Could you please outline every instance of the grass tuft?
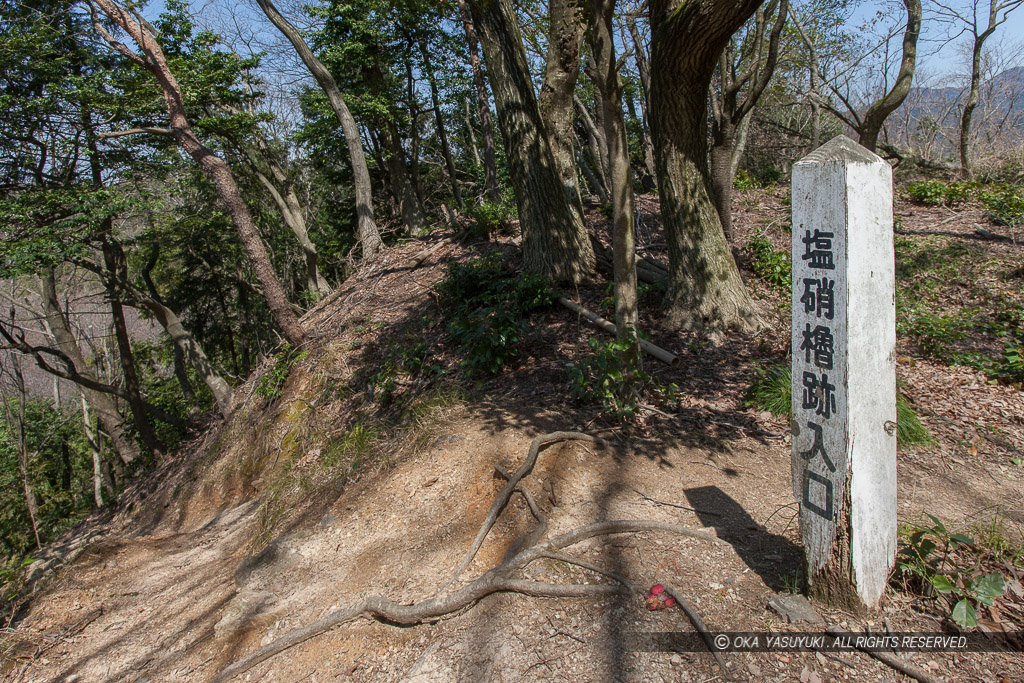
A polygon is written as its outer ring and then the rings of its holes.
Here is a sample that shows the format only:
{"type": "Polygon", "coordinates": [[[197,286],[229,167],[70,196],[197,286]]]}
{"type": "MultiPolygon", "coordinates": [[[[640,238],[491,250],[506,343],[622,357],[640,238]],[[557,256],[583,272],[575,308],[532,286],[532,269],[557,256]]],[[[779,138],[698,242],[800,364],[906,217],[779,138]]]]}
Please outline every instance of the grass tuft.
{"type": "MultiPolygon", "coordinates": [[[[791,417],[791,371],[789,367],[777,363],[764,368],[757,369],[757,375],[746,395],[745,404],[756,409],[770,412],[779,417],[791,417]]],[[[899,446],[906,446],[932,443],[934,439],[928,430],[920,421],[909,402],[902,393],[897,392],[897,441],[899,446]]]]}

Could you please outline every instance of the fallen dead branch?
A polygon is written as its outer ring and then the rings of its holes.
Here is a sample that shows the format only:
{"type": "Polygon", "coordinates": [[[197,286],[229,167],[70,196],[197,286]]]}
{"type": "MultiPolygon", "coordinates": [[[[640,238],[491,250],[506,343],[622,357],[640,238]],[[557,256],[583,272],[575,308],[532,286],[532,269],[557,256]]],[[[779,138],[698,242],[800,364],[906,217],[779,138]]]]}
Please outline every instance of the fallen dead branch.
{"type": "MultiPolygon", "coordinates": [[[[720,544],[725,542],[706,529],[694,529],[661,522],[638,520],[615,520],[589,524],[542,542],[535,532],[529,536],[523,548],[509,553],[500,564],[451,594],[435,596],[412,605],[403,605],[379,596],[367,598],[349,607],[332,611],[311,624],[291,632],[258,649],[227,667],[213,679],[214,683],[226,681],[279,653],[340,625],[362,618],[370,618],[396,625],[413,625],[455,613],[496,592],[513,592],[528,596],[561,598],[596,597],[633,592],[626,579],[587,562],[564,554],[563,550],[589,539],[616,534],[663,531],[720,544]],[[558,584],[513,578],[513,574],[542,558],[562,560],[615,580],[618,584],[558,584]]],[[[532,470],[542,445],[561,440],[575,439],[604,444],[602,439],[575,432],[556,432],[536,437],[532,442],[526,460],[514,475],[508,476],[500,466],[495,469],[509,480],[487,515],[473,544],[449,582],[454,581],[471,562],[513,493],[518,490],[525,498],[542,529],[546,529],[546,519],[521,481],[532,470]]]]}
{"type": "Polygon", "coordinates": [[[437,244],[420,251],[411,258],[407,264],[408,269],[413,271],[440,249],[447,245],[455,242],[459,236],[445,238],[438,242],[437,244]]]}
{"type": "MultiPolygon", "coordinates": [[[[615,335],[615,324],[603,318],[574,302],[564,297],[558,297],[557,301],[563,306],[585,318],[599,328],[615,335]]],[[[647,340],[639,339],[642,350],[658,360],[674,368],[679,362],[678,356],[653,344],[647,340]]]]}
{"type": "MultiPolygon", "coordinates": [[[[861,647],[857,648],[897,671],[922,683],[945,683],[944,679],[938,678],[910,664],[893,654],[861,647]]],[[[828,634],[849,636],[854,635],[838,626],[832,626],[827,629],[828,634]]]]}

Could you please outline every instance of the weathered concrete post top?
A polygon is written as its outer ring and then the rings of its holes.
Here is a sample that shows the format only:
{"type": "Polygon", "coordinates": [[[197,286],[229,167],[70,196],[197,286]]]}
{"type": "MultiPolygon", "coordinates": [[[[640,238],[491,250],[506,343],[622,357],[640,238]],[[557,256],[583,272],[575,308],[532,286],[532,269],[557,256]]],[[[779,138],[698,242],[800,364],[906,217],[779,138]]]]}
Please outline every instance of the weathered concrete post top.
{"type": "Polygon", "coordinates": [[[792,315],[792,467],[795,496],[800,504],[800,523],[805,555],[805,576],[811,595],[833,605],[853,608],[878,606],[896,553],[896,423],[894,265],[892,172],[886,161],[844,136],[838,136],[794,165],[792,177],[792,244],[793,274],[792,315]]]}

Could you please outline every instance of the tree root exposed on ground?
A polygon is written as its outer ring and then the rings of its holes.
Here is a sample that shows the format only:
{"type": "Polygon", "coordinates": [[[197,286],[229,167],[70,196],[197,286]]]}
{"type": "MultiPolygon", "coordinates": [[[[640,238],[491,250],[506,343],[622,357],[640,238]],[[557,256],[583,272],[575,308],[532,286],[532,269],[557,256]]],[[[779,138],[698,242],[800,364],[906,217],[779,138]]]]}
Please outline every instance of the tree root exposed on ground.
{"type": "MultiPolygon", "coordinates": [[[[636,520],[615,520],[588,524],[541,543],[541,538],[547,527],[547,520],[521,481],[533,469],[542,445],[564,440],[583,440],[606,445],[602,439],[577,432],[556,432],[537,437],[532,441],[526,461],[511,477],[499,465],[495,468],[508,482],[489,511],[472,545],[455,572],[438,595],[411,605],[402,605],[383,597],[373,596],[348,607],[331,611],[316,621],[281,637],[231,664],[213,679],[213,683],[225,682],[277,654],[340,625],[365,617],[396,625],[409,626],[455,613],[495,592],[514,592],[529,596],[561,598],[596,597],[636,592],[626,579],[560,551],[589,539],[614,534],[663,531],[720,544],[725,544],[712,531],[689,528],[663,522],[636,520]],[[538,529],[526,538],[521,549],[513,547],[500,564],[453,593],[441,595],[473,561],[484,540],[515,491],[522,493],[539,524],[538,529]],[[513,573],[544,557],[558,559],[616,580],[618,584],[557,584],[514,578],[513,573]]],[[[684,607],[689,617],[706,637],[707,631],[696,612],[684,607]]],[[[677,593],[673,593],[681,606],[687,605],[677,593]]]]}
{"type": "Polygon", "coordinates": [[[680,592],[673,587],[668,585],[664,585],[665,591],[676,600],[678,604],[690,620],[694,627],[700,634],[710,652],[721,669],[723,677],[729,679],[729,673],[723,657],[714,644],[712,637],[705,624],[693,606],[684,598],[680,592]]]}

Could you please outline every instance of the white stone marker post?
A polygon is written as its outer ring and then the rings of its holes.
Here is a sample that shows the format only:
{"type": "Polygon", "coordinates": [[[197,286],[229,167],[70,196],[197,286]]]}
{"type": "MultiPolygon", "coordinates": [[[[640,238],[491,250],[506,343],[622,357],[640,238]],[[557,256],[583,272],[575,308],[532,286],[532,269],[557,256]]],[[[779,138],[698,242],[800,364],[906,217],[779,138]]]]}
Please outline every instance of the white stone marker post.
{"type": "Polygon", "coordinates": [[[792,469],[795,495],[800,505],[800,524],[805,556],[805,578],[810,595],[831,605],[857,609],[876,607],[883,593],[896,551],[896,425],[894,263],[892,173],[886,161],[844,136],[836,137],[794,165],[792,177],[792,277],[792,469]]]}

